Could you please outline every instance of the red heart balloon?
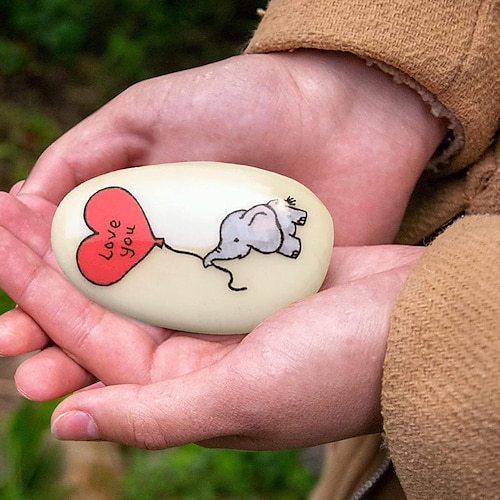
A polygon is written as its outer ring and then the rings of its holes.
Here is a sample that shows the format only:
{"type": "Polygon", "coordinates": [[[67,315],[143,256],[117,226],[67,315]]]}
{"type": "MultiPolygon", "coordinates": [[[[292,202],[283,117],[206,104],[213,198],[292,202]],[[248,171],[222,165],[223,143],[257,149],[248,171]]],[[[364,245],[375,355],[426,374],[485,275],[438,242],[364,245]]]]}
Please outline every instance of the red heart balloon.
{"type": "Polygon", "coordinates": [[[162,247],[164,243],[164,238],[157,238],[153,235],[148,221],[140,205],[131,193],[120,187],[109,187],[96,192],[88,201],[84,210],[84,220],[93,233],[81,242],[77,251],[77,263],[81,273],[88,280],[97,285],[110,285],[119,281],[135,266],[146,257],[155,246],[162,247]]]}

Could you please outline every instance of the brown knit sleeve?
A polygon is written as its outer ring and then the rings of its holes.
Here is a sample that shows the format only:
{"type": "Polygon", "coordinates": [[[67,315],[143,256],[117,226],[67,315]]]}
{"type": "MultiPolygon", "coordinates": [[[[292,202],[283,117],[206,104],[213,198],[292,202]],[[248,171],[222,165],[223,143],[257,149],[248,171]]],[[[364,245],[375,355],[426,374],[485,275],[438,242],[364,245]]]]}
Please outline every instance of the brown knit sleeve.
{"type": "Polygon", "coordinates": [[[454,157],[447,171],[460,169],[477,159],[491,141],[499,125],[500,103],[498,92],[500,85],[500,2],[496,0],[421,0],[417,2],[408,0],[271,0],[264,16],[247,49],[248,54],[308,48],[347,51],[368,59],[378,61],[383,69],[390,72],[395,68],[397,77],[403,76],[404,82],[418,89],[425,89],[426,98],[435,97],[451,115],[455,128],[455,140],[451,149],[460,150],[454,157]]]}
{"type": "Polygon", "coordinates": [[[430,246],[409,277],[395,309],[391,325],[384,369],[382,402],[385,432],[398,477],[409,498],[497,498],[500,491],[500,226],[500,215],[466,216],[451,226],[430,246]]]}

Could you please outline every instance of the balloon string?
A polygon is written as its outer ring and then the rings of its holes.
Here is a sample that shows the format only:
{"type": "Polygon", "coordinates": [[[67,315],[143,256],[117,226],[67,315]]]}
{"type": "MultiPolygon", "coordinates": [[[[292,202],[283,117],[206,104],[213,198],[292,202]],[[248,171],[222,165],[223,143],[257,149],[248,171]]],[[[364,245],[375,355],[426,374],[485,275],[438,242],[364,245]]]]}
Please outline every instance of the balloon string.
{"type": "MultiPolygon", "coordinates": [[[[211,266],[219,270],[228,274],[229,275],[228,288],[233,291],[243,291],[247,290],[247,287],[237,287],[233,286],[234,278],[232,271],[219,265],[211,263],[211,266]]],[[[179,254],[189,255],[197,258],[203,261],[204,259],[203,257],[195,253],[187,251],[175,249],[166,243],[164,243],[164,247],[173,252],[179,254]]]]}
{"type": "Polygon", "coordinates": [[[234,280],[234,277],[232,272],[228,269],[212,263],[211,265],[217,269],[221,271],[225,272],[230,275],[229,276],[230,278],[228,284],[229,289],[233,291],[243,291],[247,290],[247,287],[235,287],[232,285],[234,280]]]}

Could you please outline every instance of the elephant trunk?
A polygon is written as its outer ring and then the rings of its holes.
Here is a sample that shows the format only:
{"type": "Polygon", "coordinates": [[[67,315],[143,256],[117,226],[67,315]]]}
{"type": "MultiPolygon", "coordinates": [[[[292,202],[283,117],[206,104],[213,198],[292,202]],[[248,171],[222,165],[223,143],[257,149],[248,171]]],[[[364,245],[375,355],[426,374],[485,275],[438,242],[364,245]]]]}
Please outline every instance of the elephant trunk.
{"type": "Polygon", "coordinates": [[[215,260],[221,257],[220,256],[221,250],[219,246],[212,251],[210,252],[204,257],[203,262],[204,267],[206,268],[212,265],[214,260],[215,260]]]}

